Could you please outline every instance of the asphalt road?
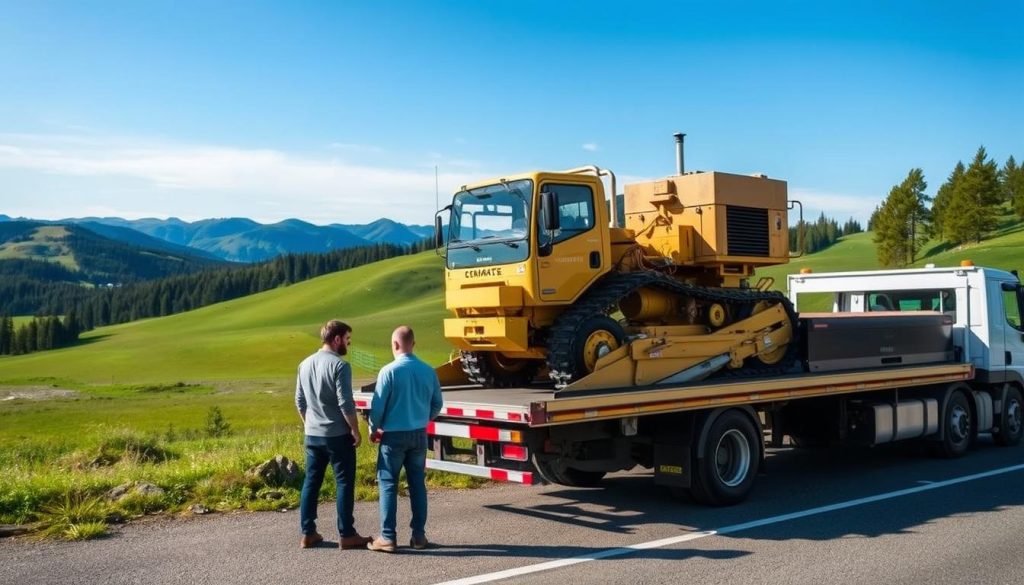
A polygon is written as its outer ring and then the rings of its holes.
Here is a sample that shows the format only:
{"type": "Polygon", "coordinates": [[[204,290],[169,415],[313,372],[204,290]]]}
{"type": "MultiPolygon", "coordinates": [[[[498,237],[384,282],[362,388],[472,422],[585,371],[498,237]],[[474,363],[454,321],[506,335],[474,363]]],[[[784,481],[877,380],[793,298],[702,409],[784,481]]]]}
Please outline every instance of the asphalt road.
{"type": "MultiPolygon", "coordinates": [[[[297,512],[233,514],[139,522],[119,528],[109,538],[83,543],[41,543],[10,539],[0,540],[0,584],[117,583],[440,583],[445,581],[539,583],[835,583],[1021,583],[1024,577],[1024,447],[1000,448],[983,438],[980,445],[960,461],[928,459],[913,445],[859,450],[771,451],[767,468],[747,503],[715,510],[674,499],[641,471],[611,476],[602,489],[500,485],[472,491],[432,491],[428,535],[436,545],[425,551],[402,549],[396,554],[341,550],[327,528],[333,525],[333,505],[321,507],[321,531],[329,538],[328,547],[298,550],[297,512]]],[[[364,533],[376,533],[376,503],[357,503],[357,528],[364,533]]],[[[400,541],[407,541],[408,507],[400,501],[400,541]]]]}

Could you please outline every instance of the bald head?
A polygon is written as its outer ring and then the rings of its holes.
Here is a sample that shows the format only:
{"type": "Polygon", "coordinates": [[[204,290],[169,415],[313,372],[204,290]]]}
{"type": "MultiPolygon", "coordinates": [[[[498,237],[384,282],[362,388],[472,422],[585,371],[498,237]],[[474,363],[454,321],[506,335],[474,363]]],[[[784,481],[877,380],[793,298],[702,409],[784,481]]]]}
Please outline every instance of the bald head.
{"type": "Polygon", "coordinates": [[[395,329],[392,335],[392,348],[395,355],[412,353],[415,342],[414,333],[411,327],[402,325],[395,329]]]}

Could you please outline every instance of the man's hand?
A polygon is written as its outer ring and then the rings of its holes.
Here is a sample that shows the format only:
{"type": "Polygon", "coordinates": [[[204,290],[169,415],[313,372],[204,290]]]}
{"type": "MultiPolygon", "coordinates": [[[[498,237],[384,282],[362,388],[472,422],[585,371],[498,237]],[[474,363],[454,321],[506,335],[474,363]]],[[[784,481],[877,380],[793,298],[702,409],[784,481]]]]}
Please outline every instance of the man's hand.
{"type": "Polygon", "coordinates": [[[369,439],[372,443],[376,444],[380,443],[383,433],[382,429],[377,429],[370,433],[369,439]]]}
{"type": "Polygon", "coordinates": [[[361,443],[363,438],[360,430],[357,428],[352,430],[351,435],[353,439],[353,446],[358,447],[361,443]]]}

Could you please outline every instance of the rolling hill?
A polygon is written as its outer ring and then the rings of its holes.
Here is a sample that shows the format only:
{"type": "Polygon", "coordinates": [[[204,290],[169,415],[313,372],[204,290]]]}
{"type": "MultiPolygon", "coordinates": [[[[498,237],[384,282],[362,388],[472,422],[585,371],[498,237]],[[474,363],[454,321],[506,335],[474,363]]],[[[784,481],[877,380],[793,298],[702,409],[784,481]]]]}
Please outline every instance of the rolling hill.
{"type": "MultiPolygon", "coordinates": [[[[4,263],[18,262],[24,268],[25,264],[40,263],[61,266],[67,274],[62,278],[46,278],[51,281],[84,282],[94,284],[119,283],[193,272],[207,268],[226,265],[223,261],[204,255],[193,254],[189,249],[171,245],[140,234],[133,237],[137,243],[126,243],[122,240],[110,238],[89,229],[84,225],[61,225],[17,220],[0,223],[0,272],[14,276],[20,273],[1,268],[4,263]]],[[[102,225],[100,230],[107,231],[102,225]]]]}
{"type": "MultiPolygon", "coordinates": [[[[82,343],[75,347],[21,356],[0,356],[0,383],[23,382],[49,375],[76,382],[107,383],[175,382],[220,379],[274,379],[288,384],[299,360],[318,346],[317,331],[322,322],[334,316],[354,325],[353,349],[373,353],[384,363],[389,359],[388,342],[391,329],[401,323],[411,324],[418,334],[418,354],[431,363],[442,363],[451,350],[442,333],[442,321],[447,314],[443,306],[442,260],[431,252],[387,260],[181,314],[98,329],[84,335],[82,343]]],[[[785,276],[806,267],[818,272],[877,269],[871,232],[848,236],[824,251],[796,259],[789,264],[758,271],[759,276],[774,276],[777,288],[785,287],[785,276]]],[[[1024,245],[1024,224],[1007,220],[993,239],[959,249],[934,248],[916,264],[956,265],[967,257],[977,264],[1010,270],[1023,263],[1019,251],[1024,245]]],[[[374,372],[357,369],[357,376],[366,377],[374,372]]]]}

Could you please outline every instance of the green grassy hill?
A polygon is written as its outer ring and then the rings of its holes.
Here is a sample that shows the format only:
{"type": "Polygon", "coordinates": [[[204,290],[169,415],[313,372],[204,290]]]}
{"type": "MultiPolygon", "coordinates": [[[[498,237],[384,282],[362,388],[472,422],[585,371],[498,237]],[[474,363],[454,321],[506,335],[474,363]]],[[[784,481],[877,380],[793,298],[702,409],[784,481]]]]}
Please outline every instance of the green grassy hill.
{"type": "MultiPolygon", "coordinates": [[[[397,324],[410,324],[418,334],[418,354],[435,365],[445,360],[451,349],[442,334],[442,320],[448,315],[443,306],[442,261],[432,252],[391,259],[186,313],[98,329],[83,335],[83,343],[74,347],[22,356],[0,357],[0,383],[28,383],[49,378],[71,382],[100,383],[165,383],[222,380],[290,379],[299,360],[318,347],[318,328],[327,318],[338,317],[354,326],[353,350],[373,353],[381,364],[390,359],[389,334],[397,324]]],[[[928,248],[916,265],[952,266],[969,257],[977,264],[1009,270],[1023,265],[1024,224],[1006,221],[995,238],[959,249],[928,248]]],[[[760,270],[757,275],[775,277],[777,289],[785,289],[786,275],[807,267],[817,272],[878,269],[871,233],[850,235],[823,252],[799,258],[786,265],[760,270]]],[[[365,378],[375,372],[357,368],[356,375],[365,378]]]]}
{"type": "MultiPolygon", "coordinates": [[[[394,326],[407,323],[417,331],[419,355],[434,364],[445,360],[450,349],[442,336],[443,305],[441,261],[433,252],[391,259],[185,313],[97,329],[82,336],[82,343],[74,347],[26,355],[0,357],[0,383],[30,383],[51,377],[58,381],[97,383],[157,383],[204,380],[291,379],[299,360],[319,347],[319,328],[328,318],[340,318],[354,327],[352,349],[374,353],[383,364],[390,360],[389,338],[394,326]]],[[[356,375],[369,376],[370,372],[357,370],[356,375]]]]}

